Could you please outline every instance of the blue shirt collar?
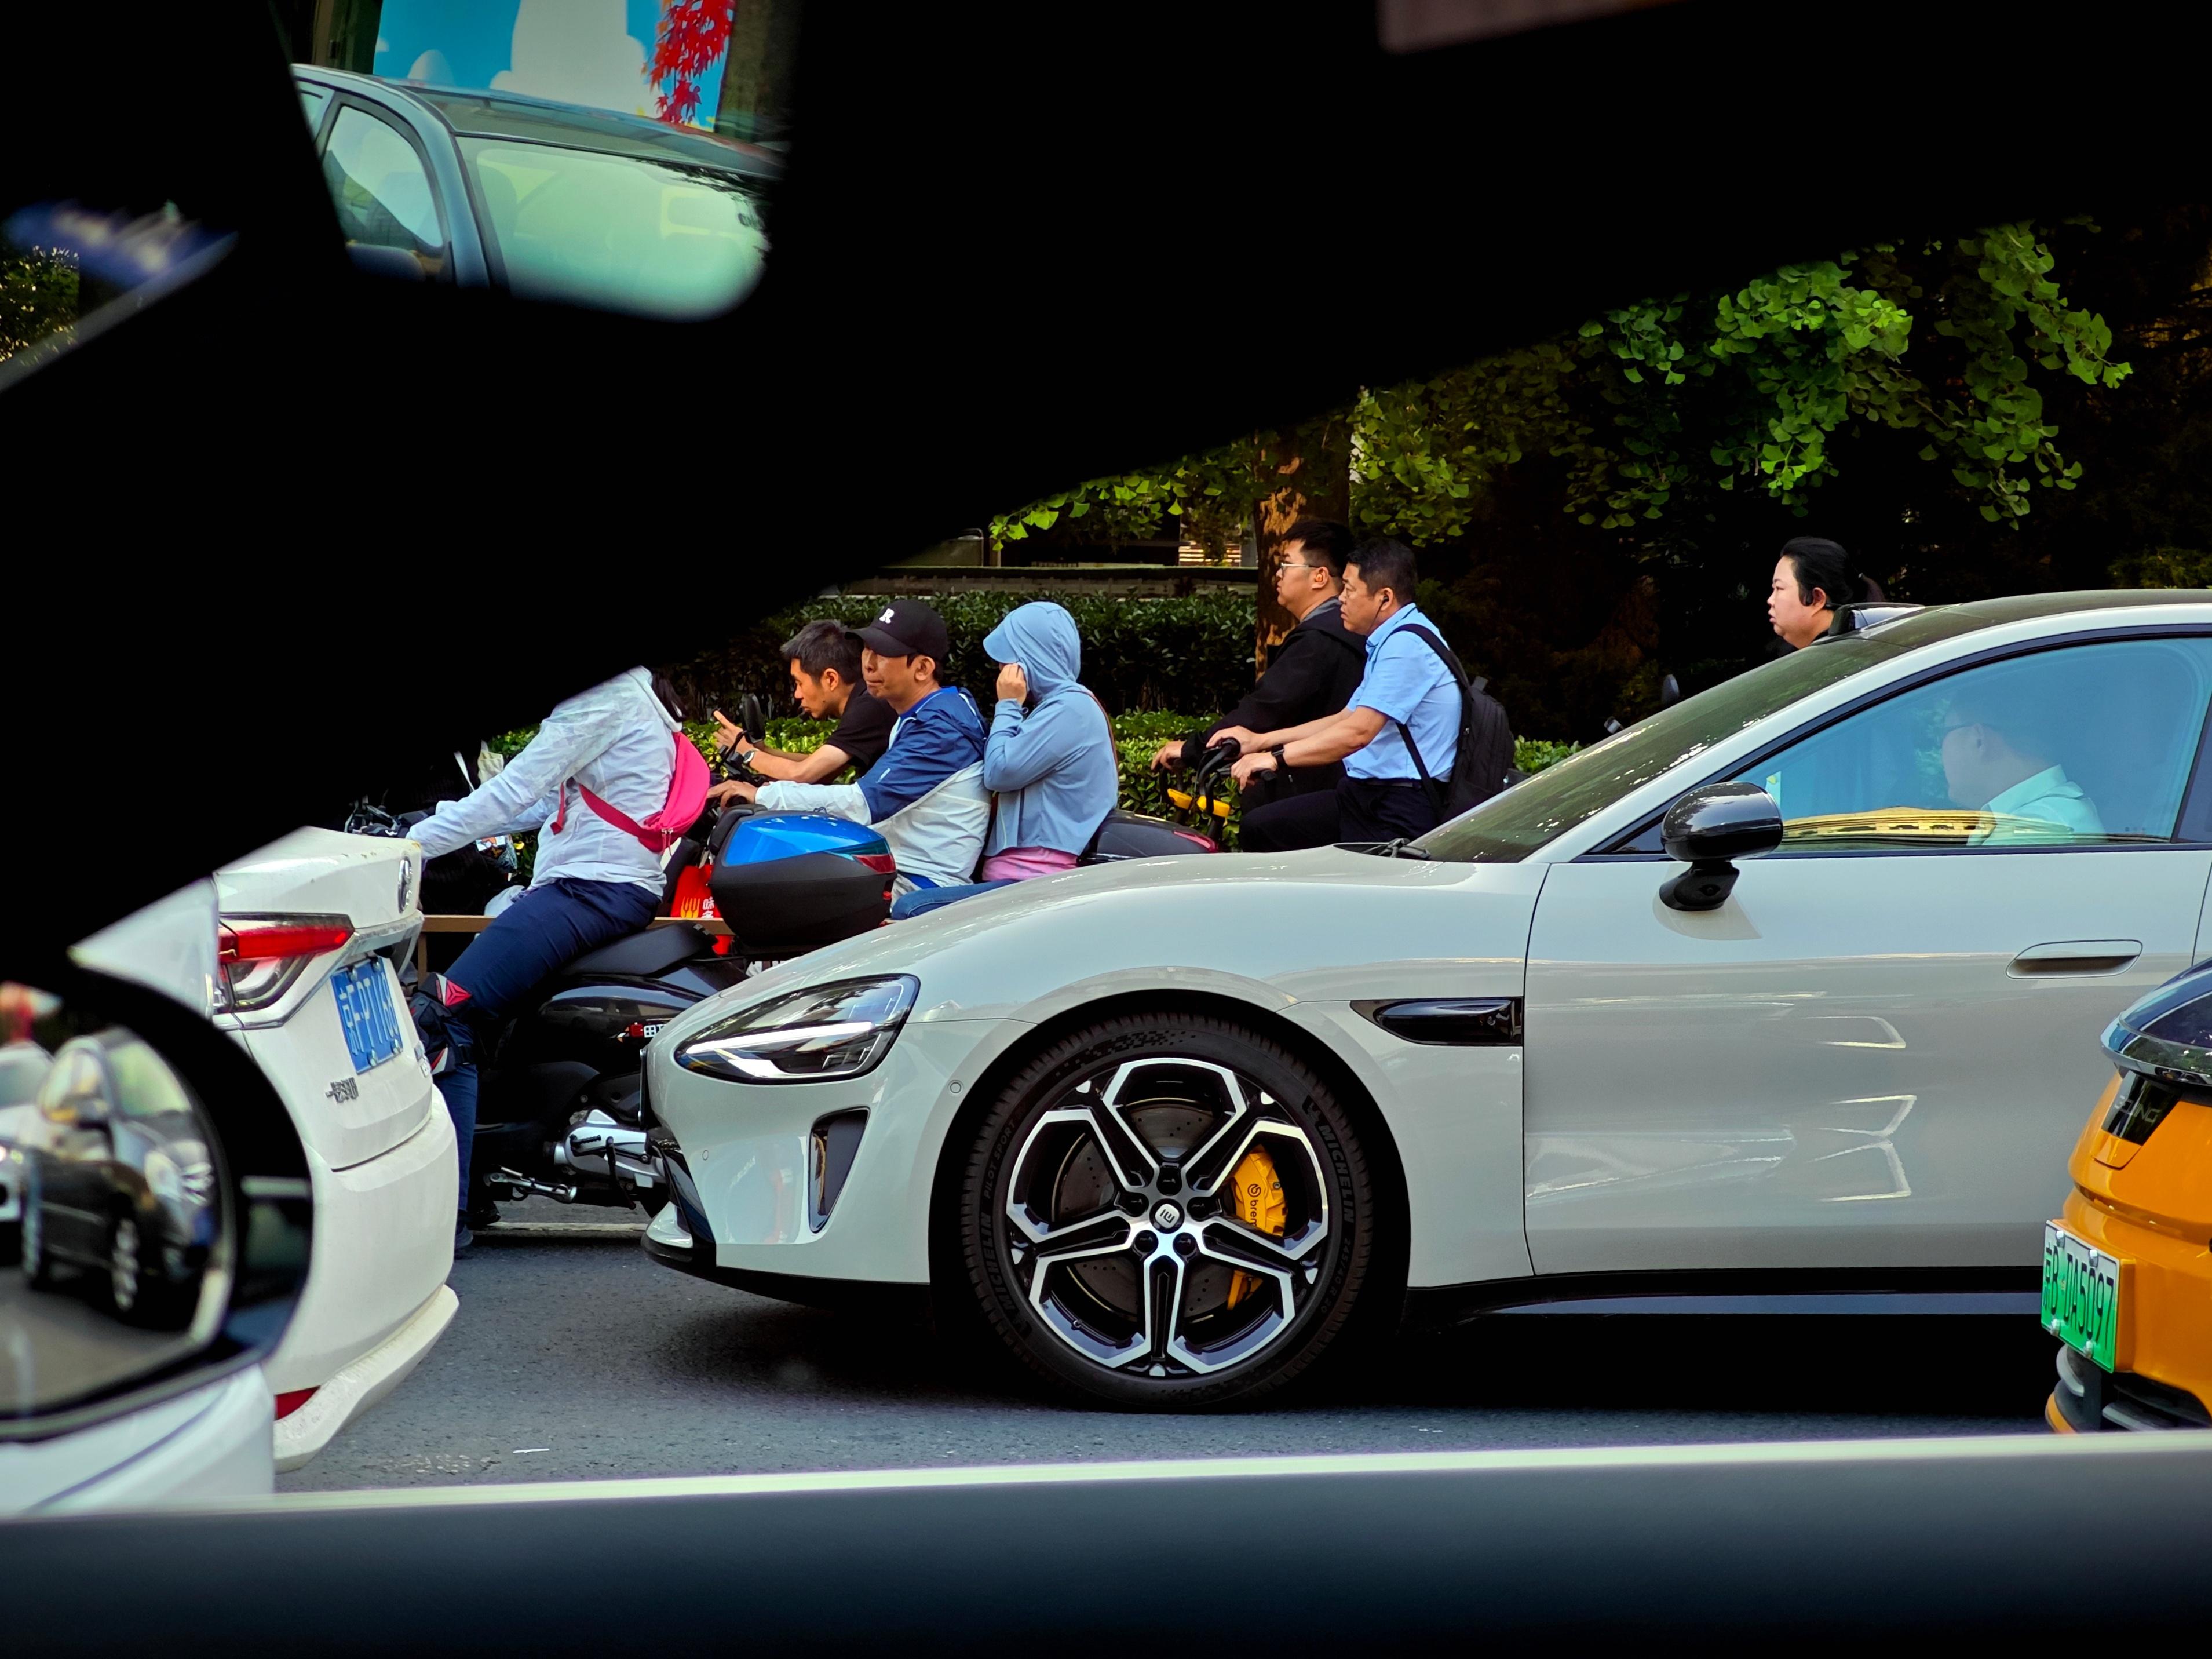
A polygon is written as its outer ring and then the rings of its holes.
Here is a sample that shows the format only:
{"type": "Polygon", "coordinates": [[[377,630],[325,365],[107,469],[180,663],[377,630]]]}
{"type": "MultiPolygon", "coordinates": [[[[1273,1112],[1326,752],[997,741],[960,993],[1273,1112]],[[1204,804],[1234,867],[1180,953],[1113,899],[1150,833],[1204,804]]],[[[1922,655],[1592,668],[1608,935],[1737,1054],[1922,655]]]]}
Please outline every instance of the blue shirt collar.
{"type": "Polygon", "coordinates": [[[1415,605],[1407,605],[1395,611],[1367,636],[1365,649],[1367,657],[1371,660],[1382,644],[1403,625],[1417,623],[1426,625],[1427,619],[1415,605]]]}

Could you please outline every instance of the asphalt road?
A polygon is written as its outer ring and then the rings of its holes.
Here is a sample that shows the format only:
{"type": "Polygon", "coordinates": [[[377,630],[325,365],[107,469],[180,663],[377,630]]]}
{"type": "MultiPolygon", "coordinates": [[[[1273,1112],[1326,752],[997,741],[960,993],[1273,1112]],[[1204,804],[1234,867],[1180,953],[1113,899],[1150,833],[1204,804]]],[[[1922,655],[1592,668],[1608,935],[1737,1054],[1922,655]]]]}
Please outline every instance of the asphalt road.
{"type": "MultiPolygon", "coordinates": [[[[455,1267],[459,1316],[409,1382],[304,1469],[278,1478],[281,1490],[1233,1455],[1597,1446],[1717,1441],[2039,1432],[2052,1347],[2031,1317],[1496,1317],[1446,1335],[1403,1339],[1330,1387],[1245,1414],[1136,1417],[1067,1407],[1003,1371],[943,1351],[927,1332],[777,1304],[690,1279],[650,1262],[630,1232],[504,1237],[493,1230],[455,1267]]],[[[532,1204],[529,1219],[605,1223],[619,1213],[532,1204]]]]}
{"type": "Polygon", "coordinates": [[[70,1401],[169,1364],[193,1349],[186,1336],[134,1328],[104,1310],[96,1285],[70,1272],[50,1291],[30,1290],[11,1254],[0,1262],[0,1396],[12,1410],[36,1409],[70,1401]]]}

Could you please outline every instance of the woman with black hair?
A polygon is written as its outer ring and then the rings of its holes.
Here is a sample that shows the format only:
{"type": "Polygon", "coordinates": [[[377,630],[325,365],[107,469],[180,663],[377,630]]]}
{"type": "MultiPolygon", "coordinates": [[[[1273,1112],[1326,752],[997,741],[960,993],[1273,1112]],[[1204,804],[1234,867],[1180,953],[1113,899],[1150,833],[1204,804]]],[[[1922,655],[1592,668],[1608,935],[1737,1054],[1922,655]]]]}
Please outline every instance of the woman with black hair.
{"type": "Polygon", "coordinates": [[[1829,629],[1839,607],[1884,597],[1877,583],[1853,573],[1851,558],[1839,544],[1821,538],[1801,537],[1787,541],[1776,564],[1770,589],[1768,617],[1774,633],[1793,649],[1804,647],[1829,629]]]}

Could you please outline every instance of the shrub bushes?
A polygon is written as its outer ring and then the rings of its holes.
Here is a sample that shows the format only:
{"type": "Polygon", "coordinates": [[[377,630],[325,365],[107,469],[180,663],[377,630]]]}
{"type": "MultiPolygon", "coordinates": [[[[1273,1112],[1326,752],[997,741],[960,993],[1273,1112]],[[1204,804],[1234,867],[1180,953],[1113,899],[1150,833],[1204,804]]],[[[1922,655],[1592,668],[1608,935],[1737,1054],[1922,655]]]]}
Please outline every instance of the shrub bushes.
{"type": "MultiPolygon", "coordinates": [[[[1254,684],[1255,602],[1249,592],[1216,590],[1186,598],[1137,599],[1048,592],[947,594],[928,600],[946,621],[951,655],[940,677],[970,690],[987,711],[992,704],[996,669],[982,648],[982,640],[1008,611],[1031,599],[1053,599],[1071,611],[1083,641],[1083,679],[1113,714],[1184,708],[1226,712],[1254,684]]],[[[790,682],[779,647],[807,620],[826,618],[856,626],[873,619],[886,601],[881,597],[849,594],[811,601],[750,624],[718,649],[665,670],[690,713],[704,715],[713,706],[732,711],[734,700],[749,690],[769,697],[771,708],[790,707],[790,682]]]]}

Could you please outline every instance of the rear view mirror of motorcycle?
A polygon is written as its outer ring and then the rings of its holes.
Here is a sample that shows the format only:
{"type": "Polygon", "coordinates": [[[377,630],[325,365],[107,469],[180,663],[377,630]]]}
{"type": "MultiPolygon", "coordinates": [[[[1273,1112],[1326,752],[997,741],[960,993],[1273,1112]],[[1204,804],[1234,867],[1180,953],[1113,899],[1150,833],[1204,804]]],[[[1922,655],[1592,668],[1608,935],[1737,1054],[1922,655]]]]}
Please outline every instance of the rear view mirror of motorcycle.
{"type": "MultiPolygon", "coordinates": [[[[312,1228],[312,1191],[306,1155],[282,1102],[247,1054],[175,993],[192,994],[194,975],[172,972],[204,937],[211,973],[216,922],[211,886],[198,903],[153,906],[156,925],[131,937],[129,922],[86,944],[78,956],[0,959],[0,1443],[48,1442],[148,1409],[258,1363],[276,1347],[306,1280],[312,1228]],[[129,966],[137,983],[86,965],[129,966]],[[164,929],[183,942],[162,950],[164,929]]],[[[58,1496],[40,1485],[42,1469],[73,1460],[31,1451],[0,1458],[0,1515],[42,1507],[58,1496]]]]}

